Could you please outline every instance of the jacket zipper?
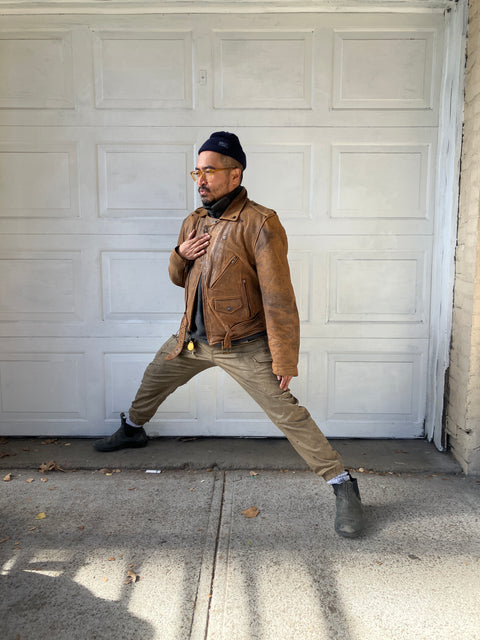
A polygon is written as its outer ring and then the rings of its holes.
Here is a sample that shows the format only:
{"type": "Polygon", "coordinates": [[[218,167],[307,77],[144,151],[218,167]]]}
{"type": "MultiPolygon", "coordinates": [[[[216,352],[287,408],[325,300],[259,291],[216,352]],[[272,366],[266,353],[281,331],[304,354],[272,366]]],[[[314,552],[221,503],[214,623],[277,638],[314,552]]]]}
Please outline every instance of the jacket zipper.
{"type": "Polygon", "coordinates": [[[250,306],[249,301],[248,293],[245,279],[242,279],[243,287],[244,289],[247,306],[249,317],[252,315],[250,306]]]}

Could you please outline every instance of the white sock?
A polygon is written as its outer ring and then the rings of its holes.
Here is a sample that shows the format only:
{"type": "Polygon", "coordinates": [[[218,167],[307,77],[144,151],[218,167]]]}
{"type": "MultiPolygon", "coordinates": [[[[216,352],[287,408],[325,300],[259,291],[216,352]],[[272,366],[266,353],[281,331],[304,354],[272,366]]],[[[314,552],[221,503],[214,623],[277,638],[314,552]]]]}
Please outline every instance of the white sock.
{"type": "Polygon", "coordinates": [[[350,475],[348,471],[345,471],[328,481],[326,482],[331,485],[337,484],[341,484],[346,481],[350,480],[350,475]]]}
{"type": "Polygon", "coordinates": [[[134,423],[129,419],[128,414],[126,418],[126,423],[130,426],[136,428],[141,428],[142,426],[143,425],[138,425],[134,423]]]}

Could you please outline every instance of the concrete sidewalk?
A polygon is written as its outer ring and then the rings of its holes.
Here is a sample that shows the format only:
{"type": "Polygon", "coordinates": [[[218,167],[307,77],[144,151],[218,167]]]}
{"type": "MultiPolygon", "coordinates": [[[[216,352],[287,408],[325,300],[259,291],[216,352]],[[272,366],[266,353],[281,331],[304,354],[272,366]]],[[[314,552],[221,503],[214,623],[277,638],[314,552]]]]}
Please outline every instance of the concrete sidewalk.
{"type": "Polygon", "coordinates": [[[343,449],[351,451],[348,465],[365,470],[357,473],[368,522],[366,534],[358,540],[341,539],[333,532],[334,499],[332,490],[299,464],[282,441],[155,441],[143,450],[96,455],[88,440],[10,440],[0,443],[2,478],[11,473],[11,481],[1,483],[0,504],[2,514],[0,540],[2,640],[33,640],[43,636],[53,640],[149,640],[337,640],[479,640],[478,603],[480,599],[480,485],[477,478],[464,478],[453,459],[418,441],[343,442],[343,449]],[[386,466],[390,447],[390,468],[369,468],[371,451],[378,446],[384,453],[386,466]],[[38,472],[37,465],[51,461],[67,471],[38,472]],[[255,518],[246,518],[241,512],[252,506],[260,511],[255,518]],[[129,570],[140,576],[136,582],[127,584],[129,570]],[[162,474],[149,474],[145,469],[163,467],[162,474]],[[166,451],[178,457],[167,464],[166,451]],[[403,462],[401,473],[393,464],[403,462]]]}

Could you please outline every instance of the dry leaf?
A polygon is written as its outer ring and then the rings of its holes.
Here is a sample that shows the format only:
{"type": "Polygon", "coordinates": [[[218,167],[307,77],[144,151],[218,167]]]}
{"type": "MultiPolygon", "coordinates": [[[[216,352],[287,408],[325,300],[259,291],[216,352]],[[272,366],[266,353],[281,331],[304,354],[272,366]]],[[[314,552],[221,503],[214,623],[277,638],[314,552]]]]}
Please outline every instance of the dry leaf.
{"type": "Polygon", "coordinates": [[[46,517],[46,515],[43,511],[35,516],[35,519],[38,520],[45,519],[46,517]]]}
{"type": "Polygon", "coordinates": [[[124,584],[132,584],[136,582],[140,579],[140,576],[133,571],[134,570],[129,569],[127,572],[127,578],[124,582],[124,584]]]}
{"type": "Polygon", "coordinates": [[[25,482],[28,483],[32,483],[34,482],[34,478],[28,478],[30,479],[26,479],[25,482]]]}
{"type": "Polygon", "coordinates": [[[250,471],[250,477],[253,477],[258,476],[258,473],[254,471],[250,471]]]}
{"type": "Polygon", "coordinates": [[[43,477],[41,478],[41,482],[45,483],[48,482],[48,479],[43,477]]]}
{"type": "Polygon", "coordinates": [[[245,518],[253,518],[258,516],[259,512],[258,508],[254,506],[242,511],[242,515],[243,514],[245,518]]]}
{"type": "Polygon", "coordinates": [[[46,472],[57,471],[63,471],[61,472],[65,471],[60,467],[52,460],[46,463],[42,463],[38,469],[42,473],[46,472]]]}
{"type": "Polygon", "coordinates": [[[104,475],[110,474],[110,475],[112,474],[112,470],[107,468],[103,468],[99,470],[99,473],[106,474],[104,475]]]}
{"type": "Polygon", "coordinates": [[[1,540],[0,539],[0,544],[5,542],[11,539],[9,538],[11,537],[7,537],[5,538],[1,540]]]}
{"type": "Polygon", "coordinates": [[[111,557],[107,559],[109,560],[107,561],[115,561],[115,557],[111,557]]]}
{"type": "Polygon", "coordinates": [[[57,438],[51,438],[41,442],[42,445],[54,444],[58,444],[58,442],[57,438]]]}
{"type": "Polygon", "coordinates": [[[13,476],[12,473],[8,473],[8,474],[4,476],[3,481],[5,482],[9,482],[11,481],[13,476]]]}

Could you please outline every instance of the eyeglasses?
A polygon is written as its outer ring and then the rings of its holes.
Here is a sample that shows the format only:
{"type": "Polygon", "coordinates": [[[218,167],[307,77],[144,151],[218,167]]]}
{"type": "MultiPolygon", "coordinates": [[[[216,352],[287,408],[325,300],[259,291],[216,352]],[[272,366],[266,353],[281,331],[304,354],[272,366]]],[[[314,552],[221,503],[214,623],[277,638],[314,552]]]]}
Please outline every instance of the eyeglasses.
{"type": "Polygon", "coordinates": [[[211,182],[215,173],[219,171],[231,170],[235,167],[223,167],[225,168],[211,169],[207,169],[203,171],[201,170],[194,170],[190,172],[191,178],[196,182],[202,176],[207,182],[211,182]]]}

